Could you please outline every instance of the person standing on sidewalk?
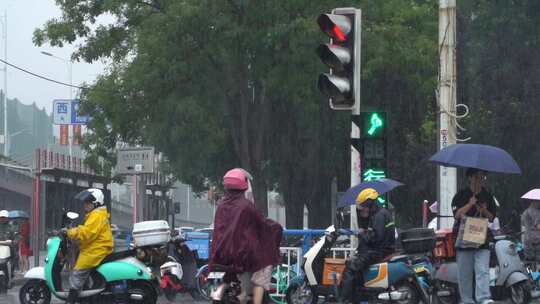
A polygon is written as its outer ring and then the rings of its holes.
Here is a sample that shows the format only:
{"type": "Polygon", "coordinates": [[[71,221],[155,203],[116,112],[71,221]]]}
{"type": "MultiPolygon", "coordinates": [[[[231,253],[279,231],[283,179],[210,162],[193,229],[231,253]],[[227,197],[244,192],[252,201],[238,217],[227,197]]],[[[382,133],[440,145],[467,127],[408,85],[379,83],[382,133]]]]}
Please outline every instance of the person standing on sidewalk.
{"type": "Polygon", "coordinates": [[[531,261],[540,262],[540,200],[531,200],[529,207],[524,211],[521,217],[521,222],[525,232],[524,237],[524,249],[526,260],[531,261]]]}
{"type": "MultiPolygon", "coordinates": [[[[491,298],[489,286],[489,262],[490,258],[489,243],[489,238],[490,232],[488,232],[485,243],[478,248],[457,248],[457,256],[459,291],[461,298],[461,303],[466,304],[473,304],[475,303],[484,304],[495,303],[491,298]],[[473,298],[473,290],[476,292],[473,298]]],[[[465,217],[487,218],[489,222],[492,222],[496,215],[496,204],[492,195],[486,190],[485,185],[487,179],[486,172],[478,169],[470,168],[465,172],[469,182],[469,187],[458,192],[454,197],[452,201],[452,207],[456,221],[454,225],[454,235],[457,236],[461,222],[465,217]]]]}
{"type": "Polygon", "coordinates": [[[20,240],[19,244],[20,256],[20,272],[24,273],[29,270],[29,256],[34,255],[30,246],[30,227],[28,219],[26,219],[21,223],[20,230],[20,240]]]}

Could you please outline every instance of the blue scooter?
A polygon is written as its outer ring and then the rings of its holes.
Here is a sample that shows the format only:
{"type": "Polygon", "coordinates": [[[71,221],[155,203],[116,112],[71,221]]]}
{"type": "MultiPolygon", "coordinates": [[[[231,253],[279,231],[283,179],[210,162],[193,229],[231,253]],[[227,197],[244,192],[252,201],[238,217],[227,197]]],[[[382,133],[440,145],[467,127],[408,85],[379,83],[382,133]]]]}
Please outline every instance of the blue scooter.
{"type": "MultiPolygon", "coordinates": [[[[427,291],[422,288],[422,284],[416,272],[421,270],[415,270],[411,263],[411,257],[401,255],[389,258],[388,261],[370,266],[363,274],[364,280],[363,286],[357,286],[361,295],[365,296],[369,302],[383,302],[409,304],[423,303],[430,303],[427,291]]],[[[328,298],[339,298],[337,284],[338,274],[334,285],[323,285],[323,270],[326,257],[334,246],[340,233],[347,233],[343,230],[336,230],[334,226],[330,226],[323,237],[304,255],[303,269],[305,276],[293,279],[286,293],[287,302],[296,304],[303,303],[318,303],[319,297],[328,298]]]]}

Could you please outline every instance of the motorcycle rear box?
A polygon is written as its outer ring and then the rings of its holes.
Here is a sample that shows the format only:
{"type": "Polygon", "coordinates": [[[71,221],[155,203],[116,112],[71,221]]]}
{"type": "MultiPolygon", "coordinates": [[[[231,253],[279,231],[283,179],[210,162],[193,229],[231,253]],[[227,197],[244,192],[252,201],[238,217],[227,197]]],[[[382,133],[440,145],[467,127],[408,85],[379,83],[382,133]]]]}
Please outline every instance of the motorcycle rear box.
{"type": "Polygon", "coordinates": [[[155,221],[147,221],[135,223],[133,227],[133,236],[134,242],[136,247],[159,245],[167,243],[170,239],[170,229],[167,221],[161,220],[157,220],[155,221]]]}
{"type": "Polygon", "coordinates": [[[436,238],[434,230],[429,228],[415,228],[401,232],[401,241],[404,252],[410,254],[424,253],[431,252],[435,247],[436,242],[436,238]]]}

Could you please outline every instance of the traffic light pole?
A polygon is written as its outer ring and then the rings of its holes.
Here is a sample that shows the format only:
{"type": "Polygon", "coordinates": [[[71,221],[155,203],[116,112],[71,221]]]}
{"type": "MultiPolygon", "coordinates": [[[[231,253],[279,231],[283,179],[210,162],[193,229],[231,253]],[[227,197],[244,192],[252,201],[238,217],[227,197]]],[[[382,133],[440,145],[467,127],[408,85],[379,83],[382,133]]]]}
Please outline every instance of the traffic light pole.
{"type": "MultiPolygon", "coordinates": [[[[330,43],[320,45],[317,49],[318,55],[323,63],[329,67],[331,71],[319,75],[318,87],[321,92],[329,97],[329,105],[332,110],[350,110],[353,118],[360,115],[361,47],[361,10],[351,7],[334,8],[330,14],[323,13],[316,19],[322,32],[331,38],[330,43]]],[[[351,154],[351,187],[361,183],[361,161],[360,152],[352,144],[350,148],[351,154]]],[[[351,144],[359,141],[361,133],[359,128],[353,120],[351,124],[351,144]]],[[[350,215],[350,227],[356,231],[357,227],[356,207],[352,205],[350,215]]],[[[357,238],[353,236],[350,243],[355,248],[357,244],[357,238]]]]}
{"type": "MultiPolygon", "coordinates": [[[[355,102],[352,111],[352,117],[360,115],[361,111],[360,107],[361,95],[360,87],[361,71],[361,11],[356,9],[355,20],[355,26],[356,26],[354,39],[355,43],[354,52],[354,57],[356,58],[354,68],[354,94],[355,102]]],[[[358,151],[351,145],[350,150],[351,148],[351,188],[361,182],[362,167],[360,151],[358,151]]],[[[358,230],[358,224],[356,210],[356,206],[352,205],[350,210],[351,228],[354,232],[358,230]]],[[[351,122],[351,139],[360,139],[360,128],[353,122],[351,122]]],[[[356,248],[358,243],[357,237],[351,237],[351,244],[352,248],[356,248]]]]}
{"type": "MultiPolygon", "coordinates": [[[[350,170],[351,174],[350,179],[350,186],[352,187],[361,183],[361,174],[362,170],[361,157],[360,153],[351,145],[350,149],[351,153],[351,166],[350,170]]],[[[351,230],[356,231],[358,230],[358,225],[356,209],[356,205],[352,204],[350,211],[350,224],[351,230]]],[[[358,126],[353,122],[351,124],[351,139],[360,139],[360,130],[358,126]]],[[[360,102],[356,102],[352,111],[352,115],[360,115],[360,102]]],[[[357,248],[357,241],[358,241],[356,237],[351,237],[351,244],[352,248],[357,248]]]]}

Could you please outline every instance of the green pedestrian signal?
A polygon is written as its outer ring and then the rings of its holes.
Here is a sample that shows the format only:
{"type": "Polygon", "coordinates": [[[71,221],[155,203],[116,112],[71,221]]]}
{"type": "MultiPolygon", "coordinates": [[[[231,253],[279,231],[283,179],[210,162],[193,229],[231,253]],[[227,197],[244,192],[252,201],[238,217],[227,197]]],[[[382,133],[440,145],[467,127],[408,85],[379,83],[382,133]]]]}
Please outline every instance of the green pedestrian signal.
{"type": "Polygon", "coordinates": [[[370,135],[373,135],[376,131],[382,127],[383,127],[384,123],[382,119],[379,117],[378,113],[372,113],[370,116],[369,120],[370,126],[369,130],[366,132],[370,135]]]}
{"type": "Polygon", "coordinates": [[[386,130],[387,126],[386,121],[387,113],[383,111],[367,111],[365,112],[361,112],[359,119],[360,119],[358,126],[360,127],[361,131],[361,138],[386,138],[386,130]]]}

